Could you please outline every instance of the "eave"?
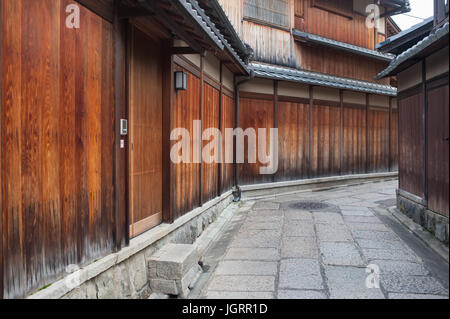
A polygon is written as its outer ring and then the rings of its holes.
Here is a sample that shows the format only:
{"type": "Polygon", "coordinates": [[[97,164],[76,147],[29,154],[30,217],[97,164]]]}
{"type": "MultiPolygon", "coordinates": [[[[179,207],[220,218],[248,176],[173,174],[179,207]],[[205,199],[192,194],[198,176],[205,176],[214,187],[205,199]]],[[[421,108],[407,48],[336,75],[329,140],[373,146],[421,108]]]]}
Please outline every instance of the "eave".
{"type": "Polygon", "coordinates": [[[389,62],[393,60],[394,56],[392,55],[380,53],[380,52],[357,46],[342,42],[312,34],[300,31],[301,30],[293,29],[293,35],[295,40],[303,42],[312,43],[334,49],[348,52],[357,55],[363,56],[374,59],[379,60],[386,62],[389,62]]]}
{"type": "Polygon", "coordinates": [[[438,29],[433,33],[422,40],[412,47],[401,54],[394,60],[391,63],[388,67],[377,75],[375,79],[379,79],[390,76],[395,75],[411,66],[419,61],[425,57],[445,46],[448,45],[449,41],[448,37],[449,31],[449,24],[447,21],[442,27],[438,29]]]}
{"type": "Polygon", "coordinates": [[[310,85],[328,87],[352,91],[375,94],[393,96],[397,96],[397,89],[391,86],[352,79],[307,71],[258,63],[251,63],[251,67],[256,77],[293,82],[310,85]]]}

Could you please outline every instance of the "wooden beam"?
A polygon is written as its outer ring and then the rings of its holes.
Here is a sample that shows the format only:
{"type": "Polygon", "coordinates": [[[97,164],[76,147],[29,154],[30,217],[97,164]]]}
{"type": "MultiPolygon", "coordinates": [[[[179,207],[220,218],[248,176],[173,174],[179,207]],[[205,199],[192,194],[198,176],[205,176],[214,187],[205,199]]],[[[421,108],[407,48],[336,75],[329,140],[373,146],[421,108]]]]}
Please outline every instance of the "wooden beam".
{"type": "Polygon", "coordinates": [[[171,131],[173,123],[174,105],[175,101],[174,84],[174,56],[170,54],[174,40],[166,40],[164,43],[164,52],[163,56],[164,60],[163,71],[163,100],[162,147],[162,210],[164,223],[172,223],[175,218],[174,214],[175,200],[174,192],[175,178],[174,166],[170,157],[170,152],[172,144],[170,138],[171,131]]]}
{"type": "Polygon", "coordinates": [[[110,3],[106,1],[90,0],[76,0],[76,1],[101,17],[108,21],[113,23],[115,17],[116,11],[118,15],[118,10],[115,9],[115,6],[118,5],[116,0],[114,2],[114,4],[108,4],[110,3]]]}
{"type": "Polygon", "coordinates": [[[199,52],[197,52],[193,49],[190,47],[173,47],[169,53],[172,55],[177,55],[192,54],[196,54],[199,52]]]}
{"type": "Polygon", "coordinates": [[[170,30],[174,34],[176,35],[190,46],[196,53],[203,54],[204,50],[201,45],[199,45],[197,41],[185,31],[184,31],[183,27],[176,23],[175,20],[169,17],[164,10],[163,10],[153,1],[151,6],[148,2],[141,3],[145,8],[155,13],[155,18],[165,27],[170,30]]]}
{"type": "Polygon", "coordinates": [[[122,7],[118,9],[119,13],[119,19],[126,19],[136,17],[142,17],[149,16],[153,15],[146,9],[141,7],[122,7]]]}
{"type": "Polygon", "coordinates": [[[114,229],[115,249],[117,251],[129,243],[129,233],[128,180],[128,153],[126,148],[122,149],[120,143],[122,139],[120,132],[120,119],[127,119],[127,106],[128,102],[127,95],[127,23],[119,18],[118,14],[119,0],[115,0],[115,6],[113,27],[114,37],[114,129],[114,172],[113,176],[114,182],[114,221],[115,225],[114,229]]]}

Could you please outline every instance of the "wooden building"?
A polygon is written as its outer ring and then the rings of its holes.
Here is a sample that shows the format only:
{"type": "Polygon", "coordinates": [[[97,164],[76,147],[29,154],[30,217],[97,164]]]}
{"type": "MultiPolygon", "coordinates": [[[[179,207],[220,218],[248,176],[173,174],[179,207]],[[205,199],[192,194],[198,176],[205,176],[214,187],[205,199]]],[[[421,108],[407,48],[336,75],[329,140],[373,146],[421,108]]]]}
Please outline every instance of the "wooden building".
{"type": "Polygon", "coordinates": [[[449,52],[448,35],[449,31],[448,12],[448,2],[441,0],[435,0],[435,16],[405,32],[380,48],[389,52],[397,50],[406,43],[416,43],[397,56],[387,69],[379,74],[378,78],[397,75],[398,79],[399,129],[399,176],[398,207],[401,211],[434,234],[438,239],[448,244],[449,187],[449,52]]]}
{"type": "Polygon", "coordinates": [[[274,176],[258,175],[259,165],[244,164],[239,166],[238,185],[284,181],[327,176],[396,171],[398,161],[396,88],[391,86],[391,79],[374,80],[375,76],[392,61],[393,55],[381,53],[375,50],[378,43],[386,40],[386,33],[397,32],[390,15],[409,11],[408,1],[380,1],[380,21],[371,28],[366,25],[368,15],[366,9],[373,1],[283,0],[266,1],[260,0],[221,0],[222,5],[242,39],[253,49],[253,60],[250,65],[256,78],[239,86],[239,126],[243,128],[256,126],[277,127],[279,131],[279,170],[274,176]],[[253,114],[258,114],[256,122],[253,114]]]}
{"type": "Polygon", "coordinates": [[[0,298],[25,297],[63,277],[69,264],[83,266],[127,247],[132,239],[162,224],[169,224],[209,201],[225,195],[230,197],[233,186],[329,176],[397,171],[397,92],[388,79],[374,81],[374,76],[388,65],[393,56],[375,51],[376,44],[385,40],[386,32],[396,32],[387,16],[407,10],[407,1],[382,1],[382,22],[378,29],[366,29],[363,1],[334,1],[278,0],[274,1],[224,0],[0,0],[0,135],[1,141],[0,298]],[[203,128],[279,128],[279,169],[274,175],[260,175],[257,170],[263,164],[171,163],[171,130],[184,127],[193,135],[195,120],[201,120],[203,128]],[[252,3],[269,12],[268,3],[276,5],[278,13],[262,17],[250,8],[252,3]],[[175,75],[180,71],[187,75],[187,90],[175,90],[175,75]]]}

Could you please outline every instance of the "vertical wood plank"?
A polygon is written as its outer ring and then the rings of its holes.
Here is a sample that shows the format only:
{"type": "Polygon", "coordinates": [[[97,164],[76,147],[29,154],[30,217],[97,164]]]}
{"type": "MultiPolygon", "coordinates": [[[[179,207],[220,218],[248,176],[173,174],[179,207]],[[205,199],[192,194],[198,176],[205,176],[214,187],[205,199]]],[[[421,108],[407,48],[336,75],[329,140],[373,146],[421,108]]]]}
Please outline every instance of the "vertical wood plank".
{"type": "Polygon", "coordinates": [[[3,57],[3,31],[4,33],[3,24],[4,19],[3,14],[3,0],[0,0],[0,64],[0,299],[3,299],[3,291],[4,287],[3,282],[4,275],[3,268],[3,212],[3,155],[2,157],[3,151],[3,106],[2,108],[3,102],[3,84],[2,86],[3,78],[3,63],[2,65],[3,57]]]}
{"type": "MultiPolygon", "coordinates": [[[[202,124],[200,125],[201,127],[200,132],[203,132],[203,119],[204,121],[203,115],[204,117],[203,110],[205,101],[204,100],[204,58],[201,54],[200,59],[200,110],[199,108],[200,115],[199,117],[202,124]]],[[[203,206],[204,201],[203,196],[203,161],[200,155],[200,162],[199,167],[200,165],[199,182],[198,186],[199,188],[199,207],[203,206]]],[[[202,139],[200,136],[200,145],[203,145],[202,139]]],[[[193,150],[196,151],[198,150],[193,150]]]]}
{"type": "Polygon", "coordinates": [[[340,90],[340,100],[339,121],[339,170],[339,175],[343,175],[343,152],[344,152],[343,148],[344,128],[344,91],[340,90]]]}
{"type": "Polygon", "coordinates": [[[368,93],[366,95],[365,120],[365,126],[366,124],[365,131],[365,173],[367,174],[369,171],[369,150],[370,146],[369,137],[369,105],[370,97],[368,93]]]}
{"type": "Polygon", "coordinates": [[[163,55],[164,59],[163,72],[163,129],[162,140],[163,144],[162,155],[162,185],[163,189],[162,206],[163,218],[164,222],[169,223],[174,222],[174,193],[175,179],[174,166],[171,161],[170,156],[170,151],[172,144],[170,140],[170,135],[173,121],[174,99],[174,84],[173,80],[174,76],[174,69],[173,56],[170,52],[173,45],[172,40],[168,40],[163,43],[163,55]]]}
{"type": "Polygon", "coordinates": [[[422,86],[423,110],[424,130],[423,134],[424,138],[424,160],[423,158],[424,164],[424,198],[428,205],[429,194],[428,187],[428,142],[429,144],[428,137],[428,94],[426,80],[426,59],[422,59],[422,86]]]}
{"type": "MultiPolygon", "coordinates": [[[[273,112],[273,128],[276,129],[278,128],[278,116],[277,118],[278,112],[278,91],[279,83],[276,79],[274,82],[273,80],[274,89],[274,93],[273,112]]],[[[276,173],[272,174],[272,182],[275,182],[276,180],[276,173]]],[[[279,159],[279,154],[276,154],[277,157],[278,155],[278,161],[279,159]]],[[[271,133],[269,132],[268,132],[269,134],[271,133]]],[[[271,139],[273,138],[271,137],[270,137],[271,139]]]]}
{"type": "Polygon", "coordinates": [[[392,102],[392,97],[389,97],[389,114],[388,119],[389,117],[388,131],[389,129],[388,137],[389,141],[388,142],[389,146],[388,157],[388,169],[390,173],[392,170],[392,144],[393,146],[392,139],[392,107],[393,109],[392,102]]]}
{"type": "Polygon", "coordinates": [[[114,228],[115,250],[120,250],[123,245],[129,243],[129,227],[128,192],[128,175],[127,150],[120,149],[120,141],[122,137],[120,134],[120,119],[127,119],[127,84],[126,77],[127,69],[126,62],[127,32],[126,21],[119,19],[118,12],[119,4],[119,0],[115,0],[114,5],[114,20],[113,24],[114,42],[114,173],[113,177],[114,183],[114,228]]]}
{"type": "Polygon", "coordinates": [[[310,85],[309,88],[309,151],[308,172],[308,177],[312,179],[312,168],[313,148],[313,86],[310,85]]]}
{"type": "Polygon", "coordinates": [[[220,154],[219,155],[219,162],[217,166],[218,168],[218,179],[217,192],[217,196],[221,196],[222,192],[223,178],[223,169],[224,163],[223,165],[224,159],[223,150],[224,138],[224,134],[222,118],[223,118],[223,105],[224,101],[223,84],[223,63],[221,60],[219,70],[220,74],[219,79],[220,83],[219,98],[219,113],[218,117],[219,121],[219,125],[218,130],[222,133],[222,137],[219,149],[220,154]]]}

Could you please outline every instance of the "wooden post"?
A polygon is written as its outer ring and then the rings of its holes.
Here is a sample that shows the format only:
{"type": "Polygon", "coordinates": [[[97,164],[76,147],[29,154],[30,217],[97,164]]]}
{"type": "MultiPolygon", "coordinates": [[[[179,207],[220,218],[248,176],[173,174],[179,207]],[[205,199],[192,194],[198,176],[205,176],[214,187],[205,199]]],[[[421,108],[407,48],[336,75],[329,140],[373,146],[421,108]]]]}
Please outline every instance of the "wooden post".
{"type": "Polygon", "coordinates": [[[423,102],[424,124],[424,159],[423,157],[424,165],[424,198],[428,206],[429,193],[428,188],[429,187],[428,182],[428,95],[426,81],[426,59],[422,59],[422,80],[423,102]]]}
{"type": "Polygon", "coordinates": [[[366,153],[365,169],[366,175],[369,171],[369,150],[370,146],[369,141],[369,110],[370,96],[367,92],[366,94],[366,110],[365,114],[366,120],[365,118],[366,126],[366,153]]]}
{"type": "MultiPolygon", "coordinates": [[[[278,128],[277,114],[278,106],[278,92],[279,82],[276,80],[274,80],[274,94],[273,113],[273,128],[278,128]]],[[[275,182],[276,180],[276,173],[272,174],[272,182],[275,182]]],[[[277,154],[276,154],[277,156],[279,155],[277,154]]]]}
{"type": "Polygon", "coordinates": [[[223,106],[223,63],[221,60],[220,65],[220,81],[219,102],[219,131],[223,133],[222,134],[222,139],[220,144],[219,153],[220,154],[219,158],[220,160],[218,164],[218,188],[217,195],[221,197],[222,191],[222,170],[224,158],[223,146],[224,144],[224,132],[222,132],[222,131],[223,127],[222,128],[223,106]]]}
{"type": "Polygon", "coordinates": [[[344,91],[340,89],[340,123],[339,142],[339,147],[340,151],[339,164],[340,165],[339,174],[342,175],[343,173],[343,129],[344,121],[343,123],[344,115],[344,91]]]}
{"type": "MultiPolygon", "coordinates": [[[[200,116],[201,124],[200,135],[200,144],[202,148],[203,146],[202,136],[203,124],[203,118],[204,96],[204,58],[201,54],[200,57],[200,116]]],[[[202,162],[203,162],[201,155],[200,156],[200,160],[199,189],[200,189],[199,196],[199,207],[203,206],[203,166],[202,162]]]]}
{"type": "Polygon", "coordinates": [[[388,162],[389,172],[393,171],[392,170],[392,97],[389,97],[389,160],[388,158],[389,164],[388,162]]]}
{"type": "Polygon", "coordinates": [[[174,211],[173,187],[175,184],[175,179],[174,166],[171,161],[170,155],[170,151],[172,144],[170,138],[171,131],[173,122],[174,104],[174,65],[172,52],[173,40],[168,40],[164,42],[164,50],[163,81],[163,91],[162,138],[162,212],[164,222],[171,223],[175,220],[174,211]]]}
{"type": "Polygon", "coordinates": [[[127,98],[127,24],[126,20],[121,20],[118,15],[119,1],[116,0],[114,8],[114,19],[113,23],[114,41],[114,126],[115,130],[114,135],[114,172],[113,176],[114,182],[114,227],[115,251],[121,250],[123,244],[128,245],[129,241],[129,232],[128,181],[128,153],[127,148],[121,149],[121,139],[125,139],[126,145],[128,141],[121,136],[120,127],[120,119],[128,119],[127,110],[128,103],[127,98]]]}
{"type": "MultiPolygon", "coordinates": [[[[3,263],[3,201],[3,151],[3,140],[2,135],[3,125],[3,111],[2,107],[3,91],[2,83],[3,75],[2,63],[0,62],[0,299],[3,299],[4,292],[3,276],[4,278],[3,263]]],[[[2,59],[3,35],[3,1],[0,0],[0,61],[4,61],[2,59]]]]}
{"type": "Polygon", "coordinates": [[[308,178],[312,178],[312,150],[313,144],[312,146],[313,140],[313,87],[311,84],[309,87],[309,151],[308,172],[308,178]]]}
{"type": "MultiPolygon", "coordinates": [[[[239,105],[240,101],[239,86],[237,82],[237,78],[235,74],[234,78],[235,96],[235,118],[234,129],[237,129],[239,125],[239,105]]],[[[234,134],[233,139],[233,166],[234,182],[234,186],[238,188],[239,182],[238,174],[237,159],[237,138],[234,134]]]]}

